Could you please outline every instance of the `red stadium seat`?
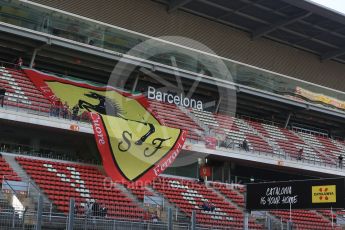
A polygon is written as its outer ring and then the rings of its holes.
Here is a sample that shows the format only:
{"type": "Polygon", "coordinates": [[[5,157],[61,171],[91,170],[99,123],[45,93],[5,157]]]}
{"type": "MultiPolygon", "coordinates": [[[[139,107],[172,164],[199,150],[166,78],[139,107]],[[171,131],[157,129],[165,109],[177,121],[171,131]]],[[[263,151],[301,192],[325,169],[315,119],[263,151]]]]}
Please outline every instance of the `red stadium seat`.
{"type": "Polygon", "coordinates": [[[68,212],[69,199],[72,197],[76,199],[77,204],[84,207],[87,201],[94,201],[108,208],[108,218],[125,219],[141,219],[144,211],[135,203],[113,183],[109,182],[104,174],[95,166],[83,165],[72,163],[65,163],[43,160],[35,160],[23,157],[16,157],[17,162],[24,168],[29,175],[57,207],[62,212],[68,212]],[[124,210],[124,206],[126,209],[126,214],[119,216],[118,214],[120,210],[124,210]]]}
{"type": "MultiPolygon", "coordinates": [[[[183,211],[187,216],[191,216],[192,211],[195,210],[197,214],[197,220],[199,224],[206,226],[226,226],[231,229],[243,229],[243,212],[207,187],[203,184],[200,184],[193,180],[184,179],[167,177],[158,177],[153,184],[153,188],[160,193],[172,203],[173,203],[183,211]],[[215,207],[215,211],[205,211],[200,207],[204,201],[212,203],[215,207]]],[[[250,229],[264,229],[261,225],[256,223],[251,218],[250,223],[250,229]]]]}
{"type": "Polygon", "coordinates": [[[6,95],[4,104],[8,106],[12,106],[35,111],[45,112],[49,112],[50,104],[49,100],[43,96],[43,95],[34,85],[30,80],[24,73],[23,71],[8,68],[0,67],[0,87],[6,88],[6,95]]]}
{"type": "Polygon", "coordinates": [[[19,181],[20,179],[10,166],[3,157],[0,157],[0,184],[2,184],[3,179],[8,180],[19,181]]]}

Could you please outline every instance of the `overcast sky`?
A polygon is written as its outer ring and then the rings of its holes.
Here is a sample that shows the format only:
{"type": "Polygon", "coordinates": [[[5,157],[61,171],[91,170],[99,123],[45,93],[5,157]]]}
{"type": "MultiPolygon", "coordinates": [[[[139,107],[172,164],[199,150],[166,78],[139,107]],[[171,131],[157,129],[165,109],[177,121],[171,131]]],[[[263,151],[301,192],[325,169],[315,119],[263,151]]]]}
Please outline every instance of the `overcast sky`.
{"type": "Polygon", "coordinates": [[[319,4],[323,5],[336,11],[338,11],[344,14],[345,14],[345,0],[308,0],[314,2],[315,2],[319,4]]]}

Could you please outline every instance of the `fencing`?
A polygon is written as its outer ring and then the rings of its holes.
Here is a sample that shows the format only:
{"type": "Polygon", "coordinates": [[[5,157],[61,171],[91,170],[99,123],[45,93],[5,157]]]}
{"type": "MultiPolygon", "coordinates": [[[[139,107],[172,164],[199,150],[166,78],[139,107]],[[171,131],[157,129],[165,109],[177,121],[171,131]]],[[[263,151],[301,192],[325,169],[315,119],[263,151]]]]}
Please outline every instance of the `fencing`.
{"type": "MultiPolygon", "coordinates": [[[[7,199],[3,199],[6,194],[0,192],[0,229],[27,230],[44,230],[48,229],[61,230],[140,230],[195,230],[218,229],[227,229],[226,227],[204,226],[198,226],[196,219],[192,217],[191,220],[185,223],[179,223],[174,221],[172,208],[167,209],[167,219],[164,221],[141,220],[119,219],[119,217],[103,217],[91,215],[78,214],[75,209],[75,203],[74,199],[70,199],[69,209],[67,215],[52,209],[49,204],[43,201],[43,196],[41,195],[38,200],[38,203],[26,208],[23,210],[18,210],[12,207],[12,204],[9,204],[7,199]]],[[[193,211],[193,216],[195,216],[197,212],[193,211]]]]}
{"type": "MultiPolygon", "coordinates": [[[[95,205],[95,200],[91,199],[69,198],[74,196],[67,194],[61,197],[55,197],[54,203],[50,202],[42,192],[31,180],[21,181],[16,181],[8,180],[4,176],[0,196],[0,229],[22,229],[43,230],[47,229],[62,230],[70,230],[74,229],[79,230],[125,230],[129,229],[138,230],[195,230],[218,229],[229,229],[229,226],[218,226],[216,225],[208,226],[199,222],[197,217],[200,213],[197,208],[193,211],[191,217],[180,211],[169,204],[161,203],[156,199],[153,206],[161,205],[163,206],[157,218],[150,216],[146,219],[143,212],[147,211],[144,204],[139,204],[135,207],[129,207],[125,204],[121,206],[108,206],[109,210],[105,213],[99,210],[107,204],[99,203],[99,208],[95,209],[90,209],[89,203],[95,205]],[[87,203],[83,203],[86,199],[87,203]]],[[[270,230],[278,227],[282,229],[286,229],[286,222],[271,217],[265,212],[256,212],[251,215],[245,215],[249,218],[244,218],[243,223],[231,226],[231,229],[236,230],[248,229],[248,224],[246,220],[255,218],[259,224],[270,230]]],[[[215,213],[208,213],[212,216],[215,213]]]]}

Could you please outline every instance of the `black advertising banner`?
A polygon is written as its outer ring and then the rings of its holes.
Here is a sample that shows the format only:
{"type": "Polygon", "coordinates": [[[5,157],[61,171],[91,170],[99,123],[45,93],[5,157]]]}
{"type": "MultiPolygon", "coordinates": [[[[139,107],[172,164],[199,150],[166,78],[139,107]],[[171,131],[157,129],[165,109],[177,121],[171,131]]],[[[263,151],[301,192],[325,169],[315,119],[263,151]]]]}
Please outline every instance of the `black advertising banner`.
{"type": "Polygon", "coordinates": [[[344,194],[345,180],[343,177],[338,179],[331,179],[309,180],[297,181],[279,182],[259,183],[247,184],[246,205],[247,210],[260,210],[283,209],[290,209],[290,203],[292,209],[314,209],[345,208],[345,199],[344,194]]]}

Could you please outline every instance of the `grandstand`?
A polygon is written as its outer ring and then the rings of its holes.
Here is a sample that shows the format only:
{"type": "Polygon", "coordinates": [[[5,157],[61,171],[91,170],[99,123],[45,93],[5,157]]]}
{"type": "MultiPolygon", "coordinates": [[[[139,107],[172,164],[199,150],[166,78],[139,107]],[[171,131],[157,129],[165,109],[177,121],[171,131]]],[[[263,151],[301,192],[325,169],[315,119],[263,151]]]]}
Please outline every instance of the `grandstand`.
{"type": "MultiPolygon", "coordinates": [[[[0,229],[262,229],[342,229],[345,225],[345,212],[341,209],[247,211],[246,200],[246,183],[345,177],[345,111],[345,84],[341,79],[345,70],[344,59],[345,16],[307,1],[269,0],[236,0],[232,1],[188,0],[135,0],[101,1],[80,1],[36,0],[32,1],[0,0],[0,89],[5,89],[4,102],[0,110],[0,229]],[[101,101],[106,99],[106,92],[118,92],[145,107],[146,117],[142,116],[139,107],[115,110],[116,119],[137,122],[139,127],[154,123],[157,129],[137,136],[136,145],[164,127],[166,132],[187,131],[186,139],[174,162],[149,183],[140,182],[169,152],[149,166],[138,176],[129,175],[116,163],[117,173],[134,183],[114,181],[99,146],[100,140],[91,114],[96,112],[102,115],[101,101]],[[165,41],[164,35],[178,35],[199,41],[214,50],[218,56],[180,40],[165,41]],[[162,90],[163,100],[148,97],[148,87],[162,90]],[[202,104],[202,109],[191,106],[191,99],[202,104]],[[223,63],[229,73],[218,70],[219,62],[223,63]],[[151,44],[142,51],[139,44],[151,44]],[[149,58],[139,56],[147,51],[149,58]],[[165,52],[155,54],[155,49],[165,52]]],[[[111,147],[131,142],[111,142],[114,138],[109,128],[107,135],[111,147]]],[[[141,168],[134,160],[124,166],[141,168]]],[[[185,138],[181,133],[174,144],[185,138]]],[[[111,150],[113,159],[119,160],[111,150]]],[[[106,129],[107,120],[102,120],[106,129]]]]}

